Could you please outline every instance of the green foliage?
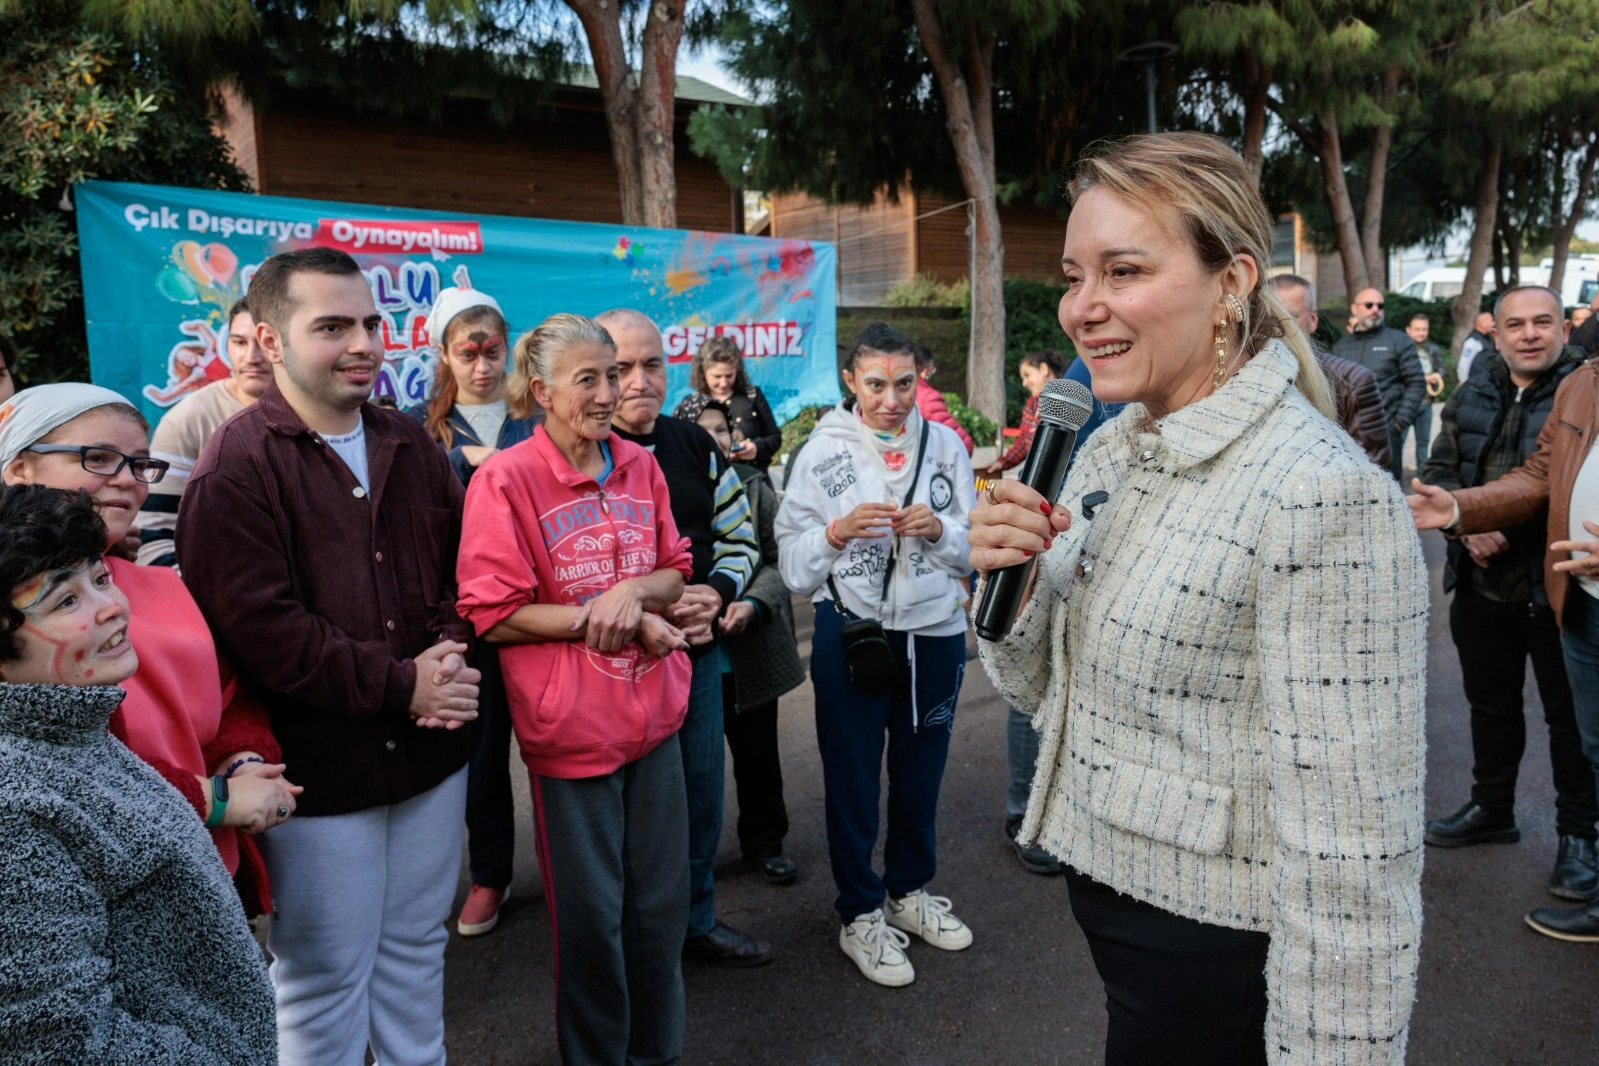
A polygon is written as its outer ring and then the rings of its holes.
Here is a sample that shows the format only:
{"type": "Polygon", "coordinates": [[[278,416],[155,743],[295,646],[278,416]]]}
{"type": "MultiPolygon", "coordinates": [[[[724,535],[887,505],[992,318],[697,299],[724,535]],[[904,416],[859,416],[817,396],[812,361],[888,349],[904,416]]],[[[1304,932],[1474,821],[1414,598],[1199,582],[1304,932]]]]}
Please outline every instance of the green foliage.
{"type": "Polygon", "coordinates": [[[882,305],[888,307],[920,307],[969,308],[970,288],[968,279],[962,278],[950,283],[939,282],[933,275],[923,273],[896,284],[882,301],[882,305]]]}
{"type": "Polygon", "coordinates": [[[994,444],[998,440],[1000,426],[976,409],[967,405],[960,395],[954,392],[944,392],[942,395],[951,414],[978,446],[986,446],[994,444]]]}
{"type": "Polygon", "coordinates": [[[34,382],[88,377],[75,228],[67,211],[71,184],[93,178],[244,189],[247,180],[228,158],[226,145],[212,132],[203,95],[183,92],[161,67],[159,49],[148,43],[140,49],[58,20],[56,7],[12,3],[0,19],[0,187],[0,332],[11,334],[21,350],[23,379],[34,382]]]}
{"type": "Polygon", "coordinates": [[[782,439],[780,454],[791,456],[808,439],[821,415],[830,408],[818,405],[804,407],[796,416],[781,427],[782,439]]]}
{"type": "Polygon", "coordinates": [[[1064,293],[1064,286],[1013,278],[1005,281],[1006,331],[1005,369],[1006,373],[1006,425],[1018,426],[1027,397],[1018,375],[1021,360],[1029,353],[1042,350],[1060,351],[1064,365],[1069,365],[1076,356],[1070,341],[1061,326],[1058,317],[1059,302],[1064,293]]]}

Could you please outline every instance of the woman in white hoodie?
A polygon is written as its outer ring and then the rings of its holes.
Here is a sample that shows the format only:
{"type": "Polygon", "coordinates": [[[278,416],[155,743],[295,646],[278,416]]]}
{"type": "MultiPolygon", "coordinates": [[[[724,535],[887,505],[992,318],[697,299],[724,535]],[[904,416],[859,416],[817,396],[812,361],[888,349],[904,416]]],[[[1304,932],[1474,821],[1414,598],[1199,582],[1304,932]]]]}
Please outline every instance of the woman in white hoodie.
{"type": "Polygon", "coordinates": [[[973,473],[963,445],[954,432],[917,414],[915,342],[880,323],[861,333],[841,372],[851,399],[823,416],[790,470],[776,524],[782,577],[791,590],[812,596],[817,611],[811,658],[819,749],[823,763],[830,862],[839,893],[840,946],[870,981],[889,986],[909,985],[915,974],[905,952],[911,933],[946,951],[970,945],[971,931],[951,913],[950,900],[925,892],[936,868],[936,809],[965,661],[962,577],[968,573],[968,513],[975,502],[973,473]],[[889,803],[883,874],[873,869],[885,737],[888,750],[889,803]]]}

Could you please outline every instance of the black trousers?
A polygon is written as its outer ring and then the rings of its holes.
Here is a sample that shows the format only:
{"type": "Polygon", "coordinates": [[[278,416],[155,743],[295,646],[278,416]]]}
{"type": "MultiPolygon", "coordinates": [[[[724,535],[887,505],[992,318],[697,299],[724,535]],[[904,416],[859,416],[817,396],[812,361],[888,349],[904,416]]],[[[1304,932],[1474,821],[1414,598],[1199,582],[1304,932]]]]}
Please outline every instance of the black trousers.
{"type": "Polygon", "coordinates": [[[752,861],[781,855],[789,824],[784,800],[777,727],[778,702],[774,700],[735,711],[733,674],[723,674],[724,732],[731,754],[738,806],[737,831],[743,855],[752,861]]]}
{"type": "Polygon", "coordinates": [[[1265,968],[1269,943],[1268,934],[1215,926],[1181,917],[1125,895],[1069,867],[1065,871],[1072,911],[1087,939],[1098,972],[1105,986],[1108,1028],[1105,1052],[1106,1066],[1265,1066],[1264,1026],[1267,1008],[1265,968]]]}
{"type": "Polygon", "coordinates": [[[468,664],[481,671],[478,717],[466,727],[471,731],[466,812],[470,877],[473,884],[505,890],[512,880],[515,834],[515,810],[510,773],[512,728],[497,647],[483,641],[473,651],[468,664]]]}
{"type": "Polygon", "coordinates": [[[1531,660],[1549,733],[1550,755],[1556,795],[1557,832],[1593,840],[1599,809],[1596,805],[1594,773],[1583,752],[1553,609],[1525,603],[1500,603],[1483,598],[1464,586],[1456,591],[1450,611],[1451,634],[1459,652],[1464,689],[1469,704],[1474,761],[1472,799],[1488,810],[1512,812],[1519,767],[1526,744],[1523,692],[1526,661],[1531,660]]]}

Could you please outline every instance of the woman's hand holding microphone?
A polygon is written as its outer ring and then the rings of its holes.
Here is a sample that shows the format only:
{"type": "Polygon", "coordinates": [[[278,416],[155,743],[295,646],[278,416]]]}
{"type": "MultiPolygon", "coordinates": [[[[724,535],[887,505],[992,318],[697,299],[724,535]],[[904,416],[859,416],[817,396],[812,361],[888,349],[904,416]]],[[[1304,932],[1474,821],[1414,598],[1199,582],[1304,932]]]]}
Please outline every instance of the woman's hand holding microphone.
{"type": "Polygon", "coordinates": [[[995,481],[980,498],[982,502],[970,512],[970,563],[975,570],[986,573],[1027,562],[1037,553],[1051,547],[1055,536],[1067,530],[1071,524],[1071,515],[1065,508],[1052,504],[1036,491],[1013,479],[995,481]]]}

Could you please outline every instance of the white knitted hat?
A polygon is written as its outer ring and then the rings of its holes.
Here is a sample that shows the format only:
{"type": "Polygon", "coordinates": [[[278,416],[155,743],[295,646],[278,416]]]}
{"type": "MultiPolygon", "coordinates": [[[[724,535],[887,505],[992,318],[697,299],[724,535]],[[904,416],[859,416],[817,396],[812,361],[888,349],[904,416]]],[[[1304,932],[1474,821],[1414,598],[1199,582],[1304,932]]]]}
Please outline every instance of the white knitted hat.
{"type": "Polygon", "coordinates": [[[474,308],[487,307],[504,316],[502,308],[492,296],[468,286],[442,289],[433,303],[428,322],[429,335],[434,348],[441,350],[450,322],[461,314],[474,308]]]}

